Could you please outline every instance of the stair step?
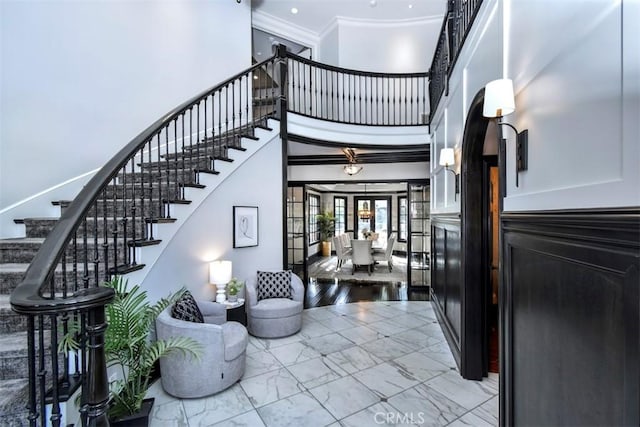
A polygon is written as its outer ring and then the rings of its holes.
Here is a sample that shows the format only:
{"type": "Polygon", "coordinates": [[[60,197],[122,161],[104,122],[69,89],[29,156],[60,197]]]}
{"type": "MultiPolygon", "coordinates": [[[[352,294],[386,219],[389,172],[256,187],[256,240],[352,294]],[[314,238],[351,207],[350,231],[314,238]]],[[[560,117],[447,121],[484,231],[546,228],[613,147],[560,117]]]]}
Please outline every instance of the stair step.
{"type": "Polygon", "coordinates": [[[11,239],[4,239],[0,240],[0,263],[30,263],[44,241],[44,238],[13,238],[11,239]]]}
{"type": "Polygon", "coordinates": [[[219,171],[214,170],[210,169],[196,169],[196,172],[199,173],[203,173],[217,175],[219,174],[219,171]]]}
{"type": "Polygon", "coordinates": [[[138,240],[133,240],[128,242],[129,246],[134,247],[142,247],[155,245],[160,244],[161,240],[155,239],[142,239],[138,240]]]}
{"type": "Polygon", "coordinates": [[[258,98],[253,98],[252,105],[255,106],[272,106],[275,108],[276,103],[278,99],[277,97],[260,97],[258,98]]]}
{"type": "Polygon", "coordinates": [[[176,160],[177,159],[164,160],[141,163],[136,164],[144,171],[152,171],[159,170],[164,171],[165,176],[168,173],[171,178],[178,170],[178,174],[180,174],[182,170],[204,169],[212,169],[215,161],[210,159],[208,156],[203,158],[195,158],[191,159],[187,158],[176,160]]]}
{"type": "MultiPolygon", "coordinates": [[[[21,283],[29,265],[28,263],[0,263],[0,294],[10,294],[21,283]]],[[[58,264],[54,273],[54,279],[57,286],[56,291],[62,291],[63,273],[62,265],[58,264]]],[[[66,275],[67,283],[71,286],[75,286],[73,264],[66,264],[66,275]]],[[[84,265],[80,264],[76,267],[78,271],[78,286],[82,286],[84,273],[84,265]]],[[[94,277],[94,263],[87,263],[87,270],[90,277],[94,277]]],[[[103,276],[104,270],[102,265],[100,265],[99,276],[103,276]]]]}
{"type": "Polygon", "coordinates": [[[133,217],[133,208],[136,207],[136,217],[139,218],[142,216],[147,217],[158,217],[165,207],[163,202],[162,202],[157,198],[143,201],[137,198],[135,199],[128,198],[126,199],[117,199],[119,200],[107,199],[106,201],[102,201],[95,207],[90,208],[88,212],[88,216],[91,217],[97,213],[98,217],[104,217],[102,216],[112,217],[115,215],[118,217],[124,217],[126,212],[127,217],[133,217]]]}
{"type": "MultiPolygon", "coordinates": [[[[0,335],[0,380],[22,379],[28,377],[28,367],[27,332],[20,331],[20,332],[9,333],[0,335]]],[[[51,373],[50,350],[49,352],[50,340],[50,331],[45,329],[44,336],[46,369],[51,373]]],[[[62,358],[59,358],[59,366],[60,372],[62,372],[63,362],[62,358]]],[[[39,337],[36,334],[36,346],[39,337]]]]}
{"type": "MultiPolygon", "coordinates": [[[[30,263],[35,256],[45,238],[20,238],[18,239],[8,239],[0,240],[0,263],[30,263]]],[[[94,255],[97,251],[98,260],[103,263],[105,244],[108,252],[109,264],[113,263],[112,255],[114,242],[112,238],[109,237],[105,240],[102,236],[96,239],[92,237],[87,239],[86,245],[88,253],[88,260],[90,263],[94,261],[94,255]]],[[[76,243],[78,250],[78,257],[74,260],[80,263],[84,262],[84,249],[85,243],[83,238],[77,238],[76,243]]],[[[118,251],[120,257],[124,257],[124,238],[118,238],[115,242],[122,249],[118,251]]],[[[68,261],[73,259],[72,247],[69,247],[67,254],[68,261]]],[[[124,259],[119,259],[118,262],[124,262],[124,259]]]]}
{"type": "MultiPolygon", "coordinates": [[[[126,236],[130,237],[134,237],[138,238],[145,235],[147,230],[145,224],[146,218],[142,218],[137,214],[134,222],[132,209],[127,209],[129,216],[125,219],[124,217],[118,217],[114,218],[111,216],[98,216],[97,220],[92,216],[87,217],[87,236],[92,237],[95,233],[97,223],[97,232],[98,236],[104,236],[105,227],[105,222],[107,225],[107,233],[110,237],[115,229],[120,237],[124,236],[125,224],[126,219],[126,236]]],[[[26,218],[22,220],[14,220],[14,222],[25,224],[26,230],[26,237],[31,238],[46,238],[57,223],[59,219],[48,219],[26,218]]],[[[77,237],[84,237],[84,225],[77,230],[77,237]]],[[[199,184],[196,188],[200,188],[199,184]]]]}
{"type": "MultiPolygon", "coordinates": [[[[18,332],[22,332],[27,330],[27,317],[16,312],[11,309],[10,300],[10,294],[0,294],[0,334],[8,334],[18,332]]],[[[49,328],[50,323],[49,318],[45,318],[44,321],[45,328],[49,328]]],[[[39,327],[36,324],[36,329],[39,327]]]]}
{"type": "MultiPolygon", "coordinates": [[[[203,143],[198,145],[191,148],[191,151],[193,151],[194,155],[205,156],[204,152],[210,145],[210,143],[203,143]]],[[[227,156],[228,156],[228,150],[242,151],[246,151],[246,149],[240,145],[236,146],[231,146],[227,147],[227,156]]],[[[233,160],[231,157],[220,157],[215,159],[223,161],[232,162],[233,160]]],[[[189,158],[189,148],[182,155],[189,158]]]]}
{"type": "MultiPolygon", "coordinates": [[[[177,156],[173,154],[170,155],[171,160],[176,159],[180,163],[183,158],[187,164],[189,162],[193,163],[198,162],[203,162],[211,159],[209,155],[204,153],[196,153],[198,152],[190,153],[178,153],[177,156]]],[[[224,156],[215,156],[214,159],[216,161],[233,162],[233,159],[226,155],[224,156]]]]}
{"type": "MultiPolygon", "coordinates": [[[[133,172],[121,173],[117,175],[117,183],[121,184],[125,183],[130,186],[133,184],[142,187],[150,186],[150,183],[159,182],[166,182],[166,170],[155,169],[157,170],[147,170],[140,172],[133,172]]],[[[187,168],[177,168],[177,176],[180,182],[186,184],[196,182],[196,174],[193,169],[187,168]]],[[[175,179],[176,170],[171,170],[171,178],[175,179]]]]}
{"type": "Polygon", "coordinates": [[[147,223],[161,223],[159,224],[173,223],[177,221],[177,218],[146,218],[145,221],[147,223]]]}
{"type": "Polygon", "coordinates": [[[143,269],[145,266],[145,264],[125,265],[123,264],[109,269],[109,273],[113,275],[122,275],[126,274],[143,269]]]}
{"type": "Polygon", "coordinates": [[[2,425],[6,426],[17,427],[28,426],[28,417],[29,413],[26,409],[26,405],[28,401],[28,381],[25,377],[20,379],[0,380],[0,414],[2,414],[2,425]]]}
{"type": "Polygon", "coordinates": [[[13,221],[16,223],[25,225],[26,235],[25,237],[46,237],[53,228],[57,222],[58,222],[59,218],[26,218],[22,219],[17,219],[13,221]]]}

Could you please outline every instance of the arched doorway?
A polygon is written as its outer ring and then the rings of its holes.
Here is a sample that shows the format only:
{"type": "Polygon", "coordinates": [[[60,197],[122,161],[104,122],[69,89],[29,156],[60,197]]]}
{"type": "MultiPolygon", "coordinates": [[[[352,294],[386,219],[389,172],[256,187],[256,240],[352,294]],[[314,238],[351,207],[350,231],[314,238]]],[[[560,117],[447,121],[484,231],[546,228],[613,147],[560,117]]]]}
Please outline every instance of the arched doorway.
{"type": "Polygon", "coordinates": [[[466,378],[480,380],[491,371],[497,371],[498,339],[497,305],[499,242],[499,213],[502,207],[502,201],[498,187],[500,183],[499,172],[499,153],[495,125],[481,114],[484,100],[484,88],[475,95],[470,106],[464,128],[461,167],[461,212],[462,304],[461,374],[466,378]]]}

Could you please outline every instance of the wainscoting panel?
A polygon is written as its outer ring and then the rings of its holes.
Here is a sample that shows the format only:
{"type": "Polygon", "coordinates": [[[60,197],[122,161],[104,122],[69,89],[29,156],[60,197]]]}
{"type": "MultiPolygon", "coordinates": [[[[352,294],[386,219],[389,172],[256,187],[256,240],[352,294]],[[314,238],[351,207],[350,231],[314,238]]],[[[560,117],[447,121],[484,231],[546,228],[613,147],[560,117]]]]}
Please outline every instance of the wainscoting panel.
{"type": "Polygon", "coordinates": [[[461,236],[459,214],[453,215],[432,215],[431,219],[432,229],[432,257],[433,261],[432,270],[432,297],[433,305],[453,354],[459,366],[461,359],[461,270],[461,236]]]}
{"type": "Polygon", "coordinates": [[[503,214],[503,281],[501,289],[502,314],[501,424],[529,426],[570,425],[610,425],[623,426],[640,424],[640,337],[639,333],[640,313],[640,211],[587,211],[560,213],[503,214]]]}

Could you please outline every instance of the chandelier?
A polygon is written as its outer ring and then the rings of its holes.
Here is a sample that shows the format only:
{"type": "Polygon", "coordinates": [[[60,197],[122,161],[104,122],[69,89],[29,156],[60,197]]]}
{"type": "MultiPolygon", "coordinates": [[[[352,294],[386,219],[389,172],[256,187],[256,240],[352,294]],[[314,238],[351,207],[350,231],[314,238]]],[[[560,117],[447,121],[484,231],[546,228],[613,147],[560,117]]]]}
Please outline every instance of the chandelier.
{"type": "Polygon", "coordinates": [[[352,176],[360,172],[364,167],[356,165],[356,156],[355,151],[351,148],[344,148],[342,150],[346,157],[349,163],[343,167],[345,173],[352,176]]]}
{"type": "Polygon", "coordinates": [[[350,163],[350,164],[344,166],[344,172],[349,175],[352,176],[360,172],[363,168],[362,166],[359,166],[354,163],[350,163]]]}
{"type": "MultiPolygon", "coordinates": [[[[372,216],[372,212],[369,208],[369,202],[365,200],[362,206],[362,207],[363,208],[358,210],[358,217],[361,219],[367,220],[371,218],[372,216]]],[[[365,185],[365,196],[366,194],[366,183],[365,185]]]]}

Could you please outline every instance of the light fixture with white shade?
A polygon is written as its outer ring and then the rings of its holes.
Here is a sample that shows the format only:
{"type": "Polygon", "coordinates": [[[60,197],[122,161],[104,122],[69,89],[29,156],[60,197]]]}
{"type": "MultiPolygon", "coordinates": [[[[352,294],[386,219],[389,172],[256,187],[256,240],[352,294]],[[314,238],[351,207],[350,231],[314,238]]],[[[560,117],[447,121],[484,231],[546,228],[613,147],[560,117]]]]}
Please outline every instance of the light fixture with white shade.
{"type": "Polygon", "coordinates": [[[226,298],[225,291],[227,283],[231,281],[232,277],[232,262],[227,260],[219,260],[209,263],[209,282],[217,286],[216,302],[221,303],[225,302],[226,298]]]}
{"type": "Polygon", "coordinates": [[[442,148],[440,152],[439,165],[444,166],[445,170],[447,170],[453,173],[455,178],[455,187],[454,200],[457,200],[457,195],[459,192],[459,174],[456,173],[453,167],[455,164],[455,152],[453,148],[442,148]]]}
{"type": "Polygon", "coordinates": [[[346,157],[349,163],[345,165],[343,169],[346,174],[352,176],[360,172],[364,167],[357,165],[357,157],[354,149],[346,147],[342,149],[342,150],[346,157]]]}
{"type": "Polygon", "coordinates": [[[362,166],[359,166],[354,163],[350,163],[350,164],[344,166],[344,172],[349,175],[352,176],[360,172],[363,168],[362,166]]]}
{"type": "MultiPolygon", "coordinates": [[[[515,112],[515,100],[514,96],[513,83],[511,79],[499,79],[490,82],[485,86],[483,112],[483,116],[489,118],[495,118],[498,125],[506,125],[515,131],[516,135],[516,188],[519,183],[518,178],[519,172],[527,170],[528,164],[528,158],[527,154],[528,144],[528,130],[526,129],[519,133],[513,125],[502,121],[503,116],[515,112]]],[[[507,141],[499,134],[499,140],[507,141]]]]}
{"type": "Polygon", "coordinates": [[[499,79],[489,82],[485,87],[483,111],[483,117],[495,118],[510,114],[515,111],[515,105],[512,79],[499,79]]]}

